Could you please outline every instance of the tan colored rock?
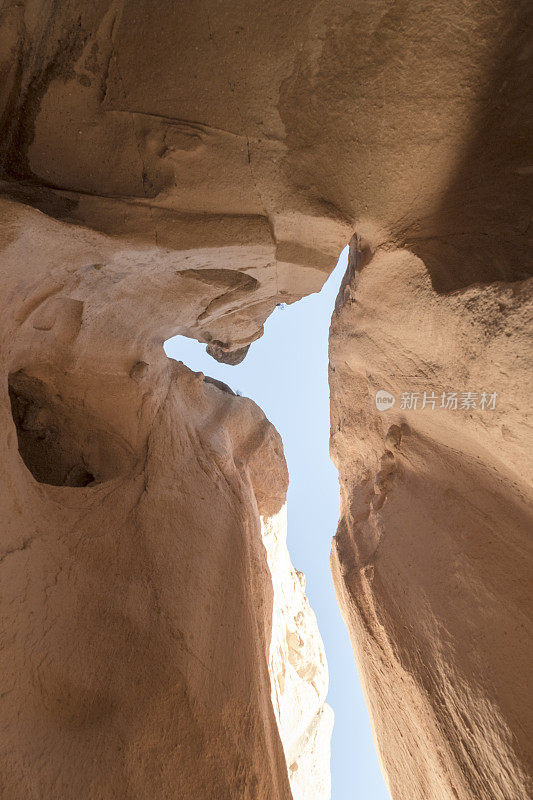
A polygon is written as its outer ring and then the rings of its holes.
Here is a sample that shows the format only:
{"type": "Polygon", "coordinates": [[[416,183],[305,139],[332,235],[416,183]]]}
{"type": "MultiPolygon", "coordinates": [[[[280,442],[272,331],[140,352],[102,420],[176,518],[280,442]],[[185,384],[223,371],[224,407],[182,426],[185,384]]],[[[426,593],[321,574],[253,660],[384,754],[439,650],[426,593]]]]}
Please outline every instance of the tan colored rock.
{"type": "Polygon", "coordinates": [[[330,741],[333,724],[333,711],[325,702],[328,688],[328,674],[325,654],[315,618],[305,595],[305,577],[292,566],[286,544],[286,511],[285,506],[278,514],[262,521],[262,529],[269,567],[272,575],[274,594],[269,664],[271,679],[272,701],[286,758],[292,792],[294,800],[331,800],[330,756],[330,741]]]}
{"type": "Polygon", "coordinates": [[[532,106],[522,87],[532,78],[530,8],[521,3],[465,4],[460,14],[455,3],[422,20],[417,33],[410,25],[421,6],[399,10],[395,25],[380,30],[382,59],[368,62],[358,79],[373,99],[384,98],[384,106],[367,105],[371,127],[360,169],[365,176],[358,195],[364,200],[351,247],[350,267],[338,299],[331,332],[332,454],[340,470],[342,513],[332,552],[333,572],[341,607],[352,637],[384,769],[394,800],[526,800],[531,793],[533,725],[530,711],[532,519],[531,514],[531,262],[527,220],[531,215],[530,160],[532,106]],[[458,410],[440,408],[442,393],[458,392],[458,410]],[[377,409],[376,394],[382,390],[396,398],[394,407],[377,409]],[[389,175],[382,171],[380,142],[390,141],[389,175]],[[418,394],[418,409],[401,408],[402,392],[418,394]],[[483,393],[497,393],[496,409],[480,408],[483,393]],[[475,392],[477,408],[461,408],[462,392],[475,392]],[[424,400],[424,392],[436,394],[435,409],[424,400]],[[452,34],[448,12],[461,22],[452,34]],[[394,48],[400,39],[408,46],[401,52],[394,48]]]}
{"type": "Polygon", "coordinates": [[[444,296],[434,292],[424,264],[406,250],[378,250],[368,264],[352,273],[345,302],[338,306],[331,329],[332,449],[340,471],[342,514],[332,553],[333,571],[343,614],[349,628],[373,720],[384,768],[393,798],[424,800],[529,798],[531,729],[529,665],[531,661],[530,615],[531,531],[531,421],[528,377],[531,369],[528,324],[531,312],[531,281],[474,286],[444,296]],[[378,410],[374,398],[381,389],[397,398],[393,408],[378,410]],[[417,408],[402,408],[402,394],[415,397],[417,408]],[[497,392],[495,408],[481,397],[497,392]]]}
{"type": "Polygon", "coordinates": [[[49,4],[42,0],[33,4],[8,3],[2,16],[0,62],[7,84],[0,112],[0,188],[12,198],[35,207],[52,217],[108,234],[127,255],[121,265],[131,279],[132,258],[142,274],[143,292],[159,306],[163,293],[174,315],[164,336],[182,332],[208,344],[212,353],[231,362],[262,334],[262,324],[279,302],[291,303],[308,293],[320,289],[352,228],[336,209],[293,188],[285,173],[284,126],[277,106],[281,83],[288,73],[307,24],[307,7],[294,11],[300,30],[298,42],[287,31],[272,51],[280,31],[280,19],[265,5],[241,0],[222,11],[216,1],[199,8],[196,2],[137,0],[98,0],[94,3],[49,4]],[[175,313],[178,298],[177,272],[198,292],[187,319],[175,313]],[[267,65],[252,75],[247,67],[252,62],[267,65]],[[175,260],[174,252],[188,251],[188,258],[175,260]],[[9,69],[18,56],[19,70],[9,69]],[[157,288],[149,286],[157,271],[157,288]],[[180,317],[183,329],[171,324],[180,317]]]}
{"type": "MultiPolygon", "coordinates": [[[[181,365],[170,364],[160,371],[159,382],[128,408],[130,426],[136,418],[139,441],[133,443],[98,417],[94,420],[81,401],[65,396],[57,402],[65,414],[52,414],[49,425],[40,418],[61,391],[54,375],[41,375],[39,396],[22,380],[14,382],[15,400],[25,406],[24,426],[37,433],[32,448],[20,449],[33,473],[37,462],[51,470],[55,486],[36,482],[19,455],[8,403],[4,400],[2,413],[9,432],[3,454],[2,518],[8,521],[1,568],[3,613],[2,795],[17,798],[205,797],[290,798],[283,753],[270,703],[267,663],[272,607],[271,583],[261,539],[255,497],[262,496],[263,514],[283,496],[286,480],[279,440],[252,402],[224,393],[181,365]],[[115,459],[110,444],[122,446],[132,459],[115,459]],[[257,447],[269,474],[262,476],[254,460],[257,447]],[[75,429],[61,427],[73,414],[75,429]],[[68,456],[76,465],[57,463],[68,456]],[[259,480],[260,492],[254,493],[253,482],[259,480]]],[[[102,394],[114,383],[102,380],[102,394]]]]}
{"type": "MultiPolygon", "coordinates": [[[[151,279],[138,275],[134,252],[103,235],[65,225],[33,209],[2,200],[5,240],[0,259],[4,305],[2,364],[6,385],[1,410],[6,435],[2,452],[2,517],[6,522],[1,562],[3,623],[2,673],[2,794],[14,798],[168,797],[291,798],[284,744],[292,765],[320,754],[322,787],[311,797],[328,798],[330,724],[317,725],[327,688],[327,671],[316,625],[280,538],[280,568],[275,577],[276,591],[291,601],[273,612],[273,590],[260,528],[284,506],[288,478],[280,438],[253,401],[236,396],[226,387],[165,358],[162,346],[164,319],[177,299],[127,288],[132,279],[148,287],[151,279]],[[269,655],[272,625],[297,625],[292,615],[305,615],[305,628],[299,627],[308,667],[313,669],[315,706],[278,725],[270,699],[269,655]]],[[[175,288],[183,293],[174,314],[190,320],[218,289],[187,269],[180,278],[178,257],[188,266],[191,260],[187,251],[173,254],[175,288]]],[[[307,672],[299,689],[287,678],[294,702],[306,700],[307,672]]]]}
{"type": "MultiPolygon", "coordinates": [[[[385,771],[395,800],[524,800],[528,795],[531,738],[526,689],[530,637],[526,625],[529,514],[526,321],[530,242],[531,4],[525,0],[387,3],[380,0],[215,1],[96,0],[92,3],[4,2],[0,18],[0,289],[2,302],[0,428],[6,432],[0,452],[3,644],[1,652],[2,794],[14,799],[168,797],[277,800],[306,792],[310,774],[327,796],[324,756],[329,722],[324,707],[325,671],[309,709],[271,706],[280,696],[283,658],[296,659],[300,633],[288,624],[302,599],[284,555],[282,602],[276,607],[259,522],[281,512],[287,481],[279,439],[255,405],[163,358],[162,341],[178,332],[204,342],[218,359],[235,364],[259,336],[272,308],[320,289],[340,250],[353,235],[351,270],[339,297],[331,338],[333,451],[341,474],[343,510],[333,554],[336,585],[361,669],[385,771]],[[433,390],[498,392],[494,412],[377,410],[372,393],[433,390]],[[272,607],[275,623],[287,632],[281,661],[271,653],[272,607]]],[[[306,669],[289,685],[296,703],[310,702],[312,682],[306,669]]],[[[308,653],[323,658],[312,620],[304,614],[308,653]]]]}
{"type": "MultiPolygon", "coordinates": [[[[242,4],[223,18],[217,5],[203,10],[197,4],[105,2],[66,5],[6,3],[0,21],[1,116],[1,212],[2,372],[7,390],[2,400],[3,429],[9,431],[2,454],[3,517],[8,520],[1,561],[5,628],[2,671],[7,687],[1,701],[3,794],[16,798],[207,797],[282,800],[291,797],[288,767],[296,763],[301,774],[321,747],[314,797],[328,798],[329,717],[323,706],[328,677],[316,625],[305,632],[304,648],[317,657],[313,708],[283,719],[282,739],[271,701],[269,663],[274,593],[259,526],[284,506],[287,477],[280,439],[255,405],[165,359],[162,342],[177,332],[200,339],[218,359],[237,364],[261,333],[263,322],[279,301],[290,302],[321,287],[350,228],[334,209],[293,201],[281,168],[283,127],[270,94],[286,71],[282,64],[234,97],[231,75],[262,45],[265,60],[272,56],[263,28],[246,37],[246,49],[220,68],[221,55],[256,12],[242,4]],[[253,102],[240,116],[244,94],[253,102]],[[265,119],[251,123],[260,108],[265,119]]],[[[312,616],[282,547],[284,572],[276,575],[277,590],[291,599],[273,614],[312,616]]],[[[306,699],[307,676],[287,680],[294,702],[306,699]]]]}

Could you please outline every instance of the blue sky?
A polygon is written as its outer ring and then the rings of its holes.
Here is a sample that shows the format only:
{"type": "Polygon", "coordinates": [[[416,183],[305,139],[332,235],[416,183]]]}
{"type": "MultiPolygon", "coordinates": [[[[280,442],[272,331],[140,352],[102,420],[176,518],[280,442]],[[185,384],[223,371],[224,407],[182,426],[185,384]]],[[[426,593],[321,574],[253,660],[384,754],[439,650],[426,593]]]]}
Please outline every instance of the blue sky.
{"type": "Polygon", "coordinates": [[[219,379],[255,401],[281,434],[290,475],[288,498],[288,545],[294,566],[306,574],[306,593],[317,617],[328,660],[330,679],[328,701],[336,713],[332,742],[332,800],[390,800],[380,770],[373,743],[367,711],[359,683],[349,638],[336,601],[329,564],[331,541],[336,529],[339,512],[339,492],[337,472],[329,458],[329,395],[327,369],[329,325],[336,295],[347,264],[346,247],[322,291],[285,308],[277,308],[266,323],[264,336],[252,345],[244,363],[233,367],[218,363],[204,352],[206,346],[180,336],[168,340],[165,345],[166,355],[183,362],[192,369],[219,379]]]}

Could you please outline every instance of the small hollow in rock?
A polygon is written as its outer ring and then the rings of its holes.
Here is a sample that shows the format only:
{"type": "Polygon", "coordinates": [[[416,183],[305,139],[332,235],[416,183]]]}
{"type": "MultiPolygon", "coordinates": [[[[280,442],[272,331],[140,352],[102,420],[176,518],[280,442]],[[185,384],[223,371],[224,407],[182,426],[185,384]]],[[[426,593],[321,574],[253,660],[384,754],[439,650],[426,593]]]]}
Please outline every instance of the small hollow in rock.
{"type": "Polygon", "coordinates": [[[44,382],[20,370],[9,375],[9,394],[13,419],[16,426],[19,452],[26,466],[38,482],[54,486],[85,487],[114,477],[132,464],[132,454],[125,442],[99,425],[97,420],[73,403],[68,403],[44,382]]]}

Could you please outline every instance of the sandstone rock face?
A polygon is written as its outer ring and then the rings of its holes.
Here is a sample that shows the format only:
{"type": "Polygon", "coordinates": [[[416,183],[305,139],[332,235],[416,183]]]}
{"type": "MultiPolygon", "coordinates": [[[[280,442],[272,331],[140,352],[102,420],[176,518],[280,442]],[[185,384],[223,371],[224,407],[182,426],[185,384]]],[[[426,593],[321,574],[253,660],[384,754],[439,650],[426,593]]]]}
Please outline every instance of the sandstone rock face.
{"type": "Polygon", "coordinates": [[[259,798],[312,797],[329,799],[330,712],[324,706],[328,675],[316,625],[281,539],[260,534],[284,505],[287,477],[280,439],[254,404],[164,358],[162,341],[177,333],[195,337],[219,360],[238,364],[278,302],[291,302],[321,286],[350,228],[335,210],[314,201],[295,200],[278,163],[285,149],[273,90],[288,68],[279,62],[271,74],[258,72],[254,86],[241,74],[244,63],[272,56],[265,29],[278,29],[277,21],[243,3],[221,15],[217,4],[136,3],[6,3],[0,16],[2,92],[0,96],[2,346],[3,397],[2,518],[9,520],[2,545],[3,620],[2,794],[14,798],[259,798]],[[271,561],[277,600],[273,609],[273,582],[263,544],[275,539],[281,565],[271,561]],[[241,32],[245,45],[239,53],[232,45],[241,32]]]}
{"type": "Polygon", "coordinates": [[[529,706],[531,645],[531,427],[528,375],[531,369],[528,325],[531,313],[531,281],[473,286],[449,295],[435,294],[424,264],[407,250],[377,250],[367,264],[354,270],[357,251],[352,248],[351,272],[334,316],[331,333],[332,449],[340,471],[342,514],[332,553],[333,571],[341,607],[350,630],[392,796],[420,800],[529,798],[532,732],[529,706]],[[397,398],[393,408],[377,409],[374,397],[382,389],[397,398]],[[495,409],[482,394],[497,393],[495,409]],[[473,393],[467,402],[462,392],[473,393]]]}
{"type": "Polygon", "coordinates": [[[531,725],[526,694],[528,647],[526,574],[531,564],[527,450],[531,437],[526,387],[531,163],[531,6],[524,0],[386,3],[380,0],[218,1],[97,0],[93,2],[4,2],[0,18],[0,156],[1,426],[2,592],[1,793],[10,799],[161,798],[272,800],[329,795],[325,762],[331,719],[324,700],[327,679],[321,646],[299,582],[287,559],[281,529],[287,477],[279,438],[254,404],[164,358],[161,343],[178,332],[202,341],[219,361],[239,363],[274,307],[320,289],[342,246],[353,237],[351,265],[337,305],[331,336],[332,448],[341,475],[342,516],[332,555],[336,586],[364,681],[384,768],[395,800],[525,800],[529,793],[531,725]],[[400,408],[401,392],[427,393],[497,392],[495,409],[400,408]],[[381,389],[397,398],[393,408],[378,411],[373,396],[381,389]]]}
{"type": "MultiPolygon", "coordinates": [[[[328,674],[317,629],[281,538],[270,548],[272,579],[260,530],[283,508],[288,478],[280,438],[256,405],[164,356],[159,336],[140,336],[133,330],[143,317],[150,327],[164,310],[163,294],[151,300],[141,291],[127,291],[129,280],[143,281],[135,255],[104,236],[60,223],[35,210],[3,200],[4,236],[1,265],[3,299],[2,364],[5,388],[1,408],[5,437],[2,452],[2,519],[6,521],[0,566],[2,577],[2,795],[14,798],[211,797],[280,798],[303,797],[290,789],[288,763],[301,773],[310,760],[318,783],[305,797],[328,798],[330,716],[324,706],[328,674]],[[279,690],[282,718],[277,721],[270,698],[271,684],[279,690]],[[273,629],[284,634],[286,643],[278,642],[269,666],[273,629]],[[306,708],[283,707],[283,694],[306,708]],[[287,671],[286,686],[281,688],[281,672],[287,671]]],[[[189,253],[181,254],[186,275],[179,276],[179,255],[174,251],[174,275],[184,292],[176,313],[191,314],[188,298],[200,284],[203,303],[220,288],[188,271],[189,253]]]]}
{"type": "MultiPolygon", "coordinates": [[[[455,156],[455,169],[439,171],[418,145],[420,182],[416,185],[427,206],[423,210],[409,193],[362,216],[351,244],[349,269],[338,299],[331,330],[332,453],[340,471],[342,514],[332,553],[334,579],[366,691],[384,769],[394,799],[428,800],[529,798],[531,793],[533,727],[528,699],[531,656],[531,441],[531,262],[526,249],[530,201],[525,188],[531,174],[527,146],[531,131],[531,100],[522,95],[522,80],[531,74],[531,46],[524,8],[518,4],[502,19],[502,50],[485,51],[484,67],[471,52],[451,69],[478,66],[478,77],[468,85],[479,92],[476,114],[463,112],[434,147],[455,156]],[[466,150],[456,148],[458,127],[467,121],[472,126],[466,150]],[[376,403],[381,392],[389,402],[376,403]]],[[[447,61],[436,54],[433,74],[446,88],[447,61]]],[[[410,99],[399,97],[396,105],[409,117],[410,99]]],[[[414,163],[402,139],[397,144],[408,165],[414,163]]],[[[438,110],[448,116],[450,93],[438,110]]],[[[460,102],[465,85],[458,86],[453,100],[460,102]]],[[[434,131],[441,126],[435,109],[434,131]]]]}
{"type": "MultiPolygon", "coordinates": [[[[126,248],[142,266],[143,282],[157,270],[157,305],[165,294],[173,315],[164,336],[182,332],[209,344],[212,353],[232,364],[262,332],[262,324],[278,302],[289,303],[321,287],[351,229],[336,209],[294,188],[285,173],[285,131],[277,105],[281,83],[289,72],[307,25],[307,7],[292,12],[300,30],[295,42],[292,30],[277,42],[282,19],[262,3],[239,0],[222,11],[215,0],[198,7],[196,0],[177,3],[172,0],[103,0],[57,4],[40,0],[36,3],[7,3],[2,19],[0,69],[6,80],[0,108],[0,173],[3,191],[59,219],[99,231],[130,245],[126,248]],[[176,251],[189,251],[179,268],[196,287],[198,314],[176,315],[176,251]],[[199,260],[195,254],[199,247],[209,248],[199,260]],[[182,318],[183,328],[176,327],[176,317],[182,318]]],[[[154,294],[146,283],[143,289],[148,298],[154,294]]]]}
{"type": "Polygon", "coordinates": [[[331,796],[330,763],[330,741],[333,723],[333,712],[325,702],[328,688],[328,676],[325,654],[314,615],[305,596],[305,577],[292,566],[286,544],[286,508],[262,522],[263,537],[273,581],[274,596],[269,665],[272,682],[272,701],[285,753],[294,800],[328,800],[331,796]]]}
{"type": "MultiPolygon", "coordinates": [[[[392,123],[396,106],[410,123],[442,131],[426,158],[422,142],[409,151],[408,138],[395,141],[408,170],[418,169],[419,180],[405,183],[406,194],[377,206],[374,201],[360,220],[351,247],[350,268],[338,300],[331,331],[332,452],[341,476],[342,515],[332,552],[334,578],[367,695],[385,774],[394,798],[418,800],[504,800],[531,797],[533,731],[528,694],[531,657],[531,443],[531,265],[526,218],[531,211],[528,144],[531,140],[532,102],[521,90],[531,75],[531,46],[526,7],[499,5],[501,47],[486,49],[487,41],[474,36],[475,50],[462,49],[461,34],[452,41],[463,57],[452,62],[435,50],[430,73],[443,93],[428,117],[422,112],[431,93],[414,103],[421,117],[412,115],[414,92],[385,106],[383,113],[392,123]],[[379,390],[396,397],[395,406],[377,408],[375,400],[379,390]],[[453,89],[448,80],[454,70],[471,77],[453,89]],[[482,395],[497,394],[495,409],[482,395]],[[457,392],[457,411],[449,396],[457,392]],[[472,128],[464,139],[465,122],[472,128]]],[[[476,16],[480,8],[472,3],[461,23],[476,16]]],[[[384,181],[384,194],[395,185],[395,172],[384,181]]],[[[378,79],[387,73],[376,65],[378,79]]]]}

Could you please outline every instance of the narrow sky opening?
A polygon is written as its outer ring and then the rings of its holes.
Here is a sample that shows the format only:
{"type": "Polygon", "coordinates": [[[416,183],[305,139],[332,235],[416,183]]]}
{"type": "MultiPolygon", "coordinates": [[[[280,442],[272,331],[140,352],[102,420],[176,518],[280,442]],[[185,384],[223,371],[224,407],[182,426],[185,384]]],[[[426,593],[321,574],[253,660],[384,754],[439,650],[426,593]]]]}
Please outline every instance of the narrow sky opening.
{"type": "Polygon", "coordinates": [[[329,564],[331,540],[335,533],[339,515],[339,489],[337,472],[329,458],[328,336],[331,316],[336,296],[347,266],[348,250],[346,246],[321,292],[305,298],[291,306],[277,308],[266,323],[264,336],[252,345],[244,362],[236,366],[221,365],[205,353],[205,345],[182,336],[173,337],[164,344],[167,356],[182,361],[190,368],[225,382],[234,390],[255,400],[282,436],[290,478],[287,502],[288,514],[288,546],[294,566],[306,574],[306,593],[317,618],[328,660],[330,683],[328,701],[336,714],[332,742],[332,800],[390,800],[379,766],[362,691],[358,682],[349,638],[336,601],[329,564]]]}

